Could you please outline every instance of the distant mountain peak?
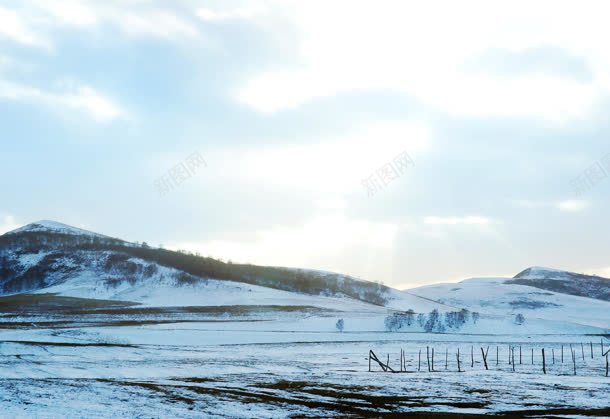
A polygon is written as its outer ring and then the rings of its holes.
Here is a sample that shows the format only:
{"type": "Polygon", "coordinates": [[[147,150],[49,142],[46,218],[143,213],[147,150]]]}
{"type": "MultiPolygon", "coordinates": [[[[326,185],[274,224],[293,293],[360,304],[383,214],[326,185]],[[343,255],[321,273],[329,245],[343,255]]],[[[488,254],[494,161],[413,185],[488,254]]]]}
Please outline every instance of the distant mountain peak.
{"type": "Polygon", "coordinates": [[[27,232],[45,232],[75,235],[87,236],[108,237],[103,235],[55,221],[49,220],[39,220],[41,221],[34,222],[6,233],[4,234],[15,234],[27,232]]]}
{"type": "Polygon", "coordinates": [[[552,277],[562,277],[571,274],[570,272],[560,270],[551,268],[537,266],[533,266],[526,269],[514,276],[515,279],[522,278],[529,278],[552,277]]]}
{"type": "Polygon", "coordinates": [[[547,268],[535,267],[531,267],[517,274],[513,279],[506,281],[507,284],[515,284],[531,286],[549,291],[610,301],[610,279],[604,278],[599,276],[582,274],[547,268]]]}

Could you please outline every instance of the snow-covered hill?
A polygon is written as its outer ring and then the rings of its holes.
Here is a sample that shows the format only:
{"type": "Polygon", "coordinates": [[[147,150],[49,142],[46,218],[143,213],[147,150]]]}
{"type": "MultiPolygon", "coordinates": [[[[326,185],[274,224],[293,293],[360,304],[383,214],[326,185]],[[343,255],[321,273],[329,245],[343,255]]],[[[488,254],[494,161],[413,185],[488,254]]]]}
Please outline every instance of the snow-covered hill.
{"type": "Polygon", "coordinates": [[[0,236],[0,295],[27,293],[55,293],[61,296],[137,302],[149,306],[287,305],[305,305],[337,310],[385,313],[390,309],[428,312],[436,308],[444,311],[446,307],[426,299],[366,281],[335,273],[310,270],[225,264],[219,261],[165,250],[139,246],[53,221],[41,221],[26,226],[0,236]]]}
{"type": "MultiPolygon", "coordinates": [[[[605,328],[610,328],[610,302],[590,298],[555,292],[517,283],[507,278],[479,278],[468,279],[458,283],[439,284],[421,287],[410,290],[412,294],[432,299],[441,303],[464,307],[470,310],[490,314],[515,316],[520,313],[527,319],[539,319],[554,320],[605,328]]],[[[562,275],[561,271],[556,271],[556,275],[562,275]]]]}
{"type": "Polygon", "coordinates": [[[525,285],[550,291],[610,301],[610,279],[597,276],[587,275],[547,268],[539,267],[531,267],[516,275],[509,283],[525,285]]]}
{"type": "Polygon", "coordinates": [[[55,233],[71,235],[76,235],[92,237],[109,238],[103,235],[86,230],[67,225],[59,222],[48,220],[42,220],[24,226],[8,232],[5,234],[13,235],[26,232],[40,232],[55,233]]]}
{"type": "MultiPolygon", "coordinates": [[[[606,279],[594,277],[593,285],[589,285],[588,279],[568,273],[542,268],[531,268],[513,278],[472,279],[456,284],[441,284],[403,291],[344,275],[314,270],[232,264],[208,258],[135,244],[51,221],[40,221],[0,236],[0,295],[32,293],[101,300],[116,300],[132,302],[151,307],[225,306],[309,306],[342,313],[347,318],[360,320],[349,324],[376,330],[384,330],[384,320],[390,313],[411,311],[426,316],[434,310],[441,314],[433,330],[466,333],[493,333],[511,331],[527,333],[561,333],[566,332],[597,333],[610,327],[610,302],[575,295],[574,287],[579,286],[580,291],[601,296],[606,279]],[[478,321],[462,323],[458,328],[452,327],[450,316],[465,308],[477,314],[478,321]],[[517,314],[524,314],[526,325],[515,325],[513,320],[517,314]],[[558,290],[549,291],[549,280],[561,285],[558,290]]],[[[421,331],[426,328],[418,321],[402,331],[421,331]]]]}

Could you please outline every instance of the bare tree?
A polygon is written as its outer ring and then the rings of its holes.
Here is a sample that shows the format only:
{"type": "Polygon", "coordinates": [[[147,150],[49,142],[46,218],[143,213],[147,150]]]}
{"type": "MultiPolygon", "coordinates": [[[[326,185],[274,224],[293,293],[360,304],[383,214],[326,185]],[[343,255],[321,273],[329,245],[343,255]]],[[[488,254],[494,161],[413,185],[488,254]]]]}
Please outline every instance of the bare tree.
{"type": "Polygon", "coordinates": [[[336,328],[339,332],[343,332],[344,328],[344,319],[339,319],[336,323],[336,328]]]}
{"type": "Polygon", "coordinates": [[[516,315],[514,320],[515,324],[520,325],[522,325],[525,321],[525,317],[520,313],[516,315]]]}

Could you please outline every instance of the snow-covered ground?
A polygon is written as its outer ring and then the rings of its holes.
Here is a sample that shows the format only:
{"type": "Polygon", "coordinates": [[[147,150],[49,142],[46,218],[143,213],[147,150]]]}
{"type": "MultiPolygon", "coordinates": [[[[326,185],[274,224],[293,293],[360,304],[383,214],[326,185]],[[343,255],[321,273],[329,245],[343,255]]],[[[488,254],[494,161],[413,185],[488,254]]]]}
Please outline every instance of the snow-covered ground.
{"type": "Polygon", "coordinates": [[[394,412],[451,412],[465,414],[534,411],[607,415],[610,380],[604,376],[604,360],[601,356],[600,338],[576,334],[558,335],[479,335],[332,331],[333,319],[318,320],[308,324],[305,318],[302,323],[285,321],[183,323],[141,326],[0,330],[0,400],[3,416],[52,417],[284,417],[292,415],[328,416],[365,415],[394,412]],[[390,365],[398,369],[400,349],[406,352],[406,374],[383,373],[373,364],[373,372],[368,372],[368,351],[373,350],[384,362],[389,355],[390,365]],[[426,347],[435,349],[434,372],[427,372],[426,347]],[[515,372],[508,362],[509,346],[515,347],[515,372]],[[541,350],[546,350],[547,374],[542,371],[541,350]],[[574,377],[570,346],[575,350],[577,373],[574,377]],[[480,347],[487,351],[488,371],[484,366],[480,347]],[[460,351],[461,372],[457,372],[456,352],[460,351]],[[561,363],[562,344],[565,358],[561,363]]]}
{"type": "MultiPolygon", "coordinates": [[[[98,297],[144,299],[149,305],[112,308],[69,309],[49,312],[37,307],[42,302],[64,301],[51,295],[33,295],[34,303],[0,315],[0,417],[217,417],[360,416],[404,412],[523,415],[524,413],[610,415],[607,398],[610,388],[601,351],[610,347],[607,330],[560,320],[528,318],[524,324],[516,325],[511,316],[482,313],[476,323],[470,320],[454,333],[426,334],[417,322],[396,332],[385,332],[384,319],[394,310],[340,297],[327,297],[296,294],[238,283],[210,280],[203,285],[174,287],[160,283],[146,289],[139,287],[114,289],[112,294],[100,287],[98,297]],[[398,369],[400,349],[406,350],[406,374],[383,373],[373,363],[373,372],[368,372],[369,349],[398,369]],[[434,372],[427,372],[426,349],[435,349],[434,372]],[[509,347],[515,348],[515,368],[508,363],[509,347]],[[546,350],[547,374],[542,372],[542,347],[546,350]],[[344,319],[344,332],[336,330],[337,320],[344,319]],[[484,367],[481,350],[486,351],[489,370],[484,367]],[[456,355],[459,348],[462,373],[458,371],[456,355]],[[575,355],[577,374],[573,373],[572,349],[575,355]],[[170,307],[181,300],[182,307],[170,307]]],[[[391,304],[428,310],[440,307],[448,311],[456,309],[396,291],[391,304]]],[[[89,296],[91,279],[81,278],[54,289],[66,295],[89,296]]]]}
{"type": "MultiPolygon", "coordinates": [[[[5,289],[0,303],[0,417],[209,417],[366,416],[405,412],[524,415],[585,415],[610,416],[610,378],[605,376],[606,360],[601,354],[610,348],[610,302],[604,300],[607,287],[605,278],[590,278],[590,298],[571,295],[588,277],[541,268],[526,269],[519,278],[539,281],[519,285],[506,278],[470,279],[457,284],[441,284],[404,291],[383,288],[379,295],[388,298],[383,307],[337,293],[338,287],[328,287],[313,295],[211,278],[198,278],[179,270],[111,250],[71,249],[33,249],[16,246],[3,249],[3,264],[18,282],[5,289]],[[369,350],[398,370],[401,350],[406,354],[404,374],[383,373],[375,363],[369,373],[369,350]],[[540,289],[540,279],[569,282],[571,294],[540,289]],[[400,319],[400,329],[387,332],[386,319],[400,319]],[[427,322],[436,326],[428,329],[441,333],[423,333],[427,322]],[[429,372],[427,353],[436,354],[429,372]],[[546,375],[541,363],[545,349],[546,375]],[[516,362],[508,360],[512,349],[516,362]],[[516,323],[517,313],[525,318],[516,323]],[[481,351],[487,355],[487,369],[481,351]]],[[[44,220],[6,234],[45,232],[87,236],[98,234],[44,220]]],[[[357,289],[363,282],[340,274],[315,272],[341,283],[349,281],[357,289]]]]}

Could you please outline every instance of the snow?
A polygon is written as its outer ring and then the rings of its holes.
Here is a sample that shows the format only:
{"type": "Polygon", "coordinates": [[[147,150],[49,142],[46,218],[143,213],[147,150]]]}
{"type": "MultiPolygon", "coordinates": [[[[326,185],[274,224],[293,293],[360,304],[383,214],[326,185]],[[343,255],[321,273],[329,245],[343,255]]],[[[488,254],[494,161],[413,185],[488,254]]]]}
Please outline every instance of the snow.
{"type": "Polygon", "coordinates": [[[194,285],[178,285],[173,276],[180,271],[160,266],[157,274],[152,278],[136,282],[132,285],[126,281],[115,287],[109,287],[101,283],[95,272],[85,272],[61,284],[38,290],[37,293],[55,293],[64,296],[138,302],[145,306],[160,307],[193,306],[269,305],[290,306],[301,306],[306,305],[335,310],[378,312],[386,312],[385,308],[365,303],[351,298],[318,296],[290,292],[243,283],[211,279],[206,279],[194,285]]]}
{"type": "Polygon", "coordinates": [[[28,330],[4,330],[0,336],[0,400],[3,416],[36,417],[263,417],[310,416],[321,417],[355,415],[376,416],[389,413],[436,412],[495,414],[534,409],[568,408],[585,410],[606,408],[610,382],[604,375],[604,360],[599,354],[599,343],[595,341],[593,358],[589,354],[590,337],[576,334],[534,336],[506,334],[496,336],[410,333],[299,331],[301,323],[291,325],[283,320],[259,322],[208,322],[119,327],[60,328],[28,330]],[[405,351],[408,374],[369,373],[367,355],[371,349],[384,360],[389,356],[391,366],[398,367],[400,349],[405,351]],[[426,370],[426,348],[436,348],[435,373],[426,370]],[[572,376],[572,364],[567,359],[570,346],[577,350],[577,376],[572,376]],[[515,372],[508,363],[509,346],[514,346],[516,354],[515,372]],[[547,351],[547,375],[541,372],[541,348],[547,351]],[[489,371],[484,368],[480,348],[488,349],[489,371]],[[460,348],[462,373],[457,372],[456,352],[460,348]],[[419,369],[417,360],[420,351],[424,355],[419,369]],[[564,345],[565,363],[559,356],[564,345]],[[474,355],[474,367],[470,362],[471,347],[474,355]],[[445,351],[448,355],[445,370],[445,351]]]}
{"type": "MultiPolygon", "coordinates": [[[[406,311],[410,309],[417,313],[428,313],[435,309],[442,313],[467,309],[481,313],[481,321],[476,325],[467,323],[459,330],[463,333],[530,333],[534,334],[557,333],[604,333],[610,328],[610,302],[550,292],[522,285],[506,284],[504,278],[481,278],[467,280],[457,284],[441,284],[417,288],[409,291],[390,290],[385,308],[343,296],[311,295],[285,291],[244,283],[213,279],[200,279],[191,284],[180,283],[177,279],[182,271],[157,265],[157,272],[150,277],[134,275],[130,278],[123,278],[115,285],[110,285],[106,278],[110,274],[104,270],[103,259],[84,253],[79,258],[92,258],[93,262],[87,264],[87,268],[72,272],[67,280],[34,292],[38,293],[52,293],[62,296],[136,302],[145,307],[210,306],[305,306],[346,313],[339,315],[348,318],[365,314],[367,318],[360,318],[361,331],[384,331],[384,317],[395,311],[406,311]],[[517,313],[522,313],[526,319],[525,325],[515,325],[514,318],[517,313]]],[[[128,260],[144,268],[151,263],[135,257],[128,260]]],[[[422,331],[421,326],[414,326],[408,331],[422,331]]],[[[73,261],[67,260],[59,262],[73,267],[73,261]]],[[[28,260],[34,257],[26,254],[28,260]]]]}
{"type": "Polygon", "coordinates": [[[421,287],[409,290],[414,294],[449,304],[488,314],[513,316],[521,312],[527,319],[542,319],[562,321],[578,324],[610,329],[610,302],[589,298],[547,291],[528,286],[506,283],[507,278],[475,278],[452,284],[439,284],[421,287]]]}
{"type": "MultiPolygon", "coordinates": [[[[267,305],[304,305],[342,311],[357,311],[385,313],[390,309],[405,311],[411,309],[417,312],[429,312],[436,308],[442,312],[455,309],[409,293],[396,290],[389,290],[387,308],[363,302],[343,295],[331,296],[302,294],[238,282],[205,278],[197,279],[193,285],[180,283],[178,279],[183,272],[173,268],[165,267],[136,257],[127,260],[139,266],[141,272],[151,265],[155,266],[156,272],[150,277],[139,274],[131,274],[127,277],[117,276],[111,271],[106,270],[105,261],[113,252],[78,251],[59,259],[54,263],[72,268],[67,278],[63,272],[58,273],[56,278],[47,278],[52,285],[32,292],[37,293],[53,293],[63,296],[136,302],[146,306],[166,307],[171,306],[267,305]]],[[[22,266],[29,267],[37,260],[41,260],[44,254],[26,254],[19,255],[17,259],[22,266]]]]}
{"type": "Polygon", "coordinates": [[[67,225],[59,222],[48,220],[41,220],[24,226],[8,232],[4,234],[15,234],[25,232],[47,232],[74,235],[94,236],[101,237],[108,237],[103,235],[86,230],[67,225]]]}
{"type": "Polygon", "coordinates": [[[570,276],[575,274],[568,272],[550,268],[534,266],[527,269],[521,273],[514,278],[527,279],[536,279],[541,278],[554,279],[558,279],[562,280],[569,279],[570,276]]]}
{"type": "MultiPolygon", "coordinates": [[[[22,310],[13,313],[0,310],[0,391],[1,417],[197,417],[376,416],[389,413],[436,412],[522,415],[523,410],[565,409],[556,414],[609,415],[607,403],[610,382],[604,375],[604,360],[600,355],[602,344],[609,348],[610,302],[559,293],[508,283],[506,278],[477,278],[451,284],[438,284],[404,291],[390,290],[385,308],[344,296],[309,295],[219,279],[187,277],[180,271],[136,258],[129,259],[137,274],[126,276],[123,271],[105,268],[110,252],[76,251],[63,254],[54,262],[60,268],[46,279],[52,285],[35,292],[74,297],[136,302],[140,304],[132,309],[85,309],[45,312],[22,310]],[[397,311],[412,310],[417,313],[460,311],[463,307],[481,314],[476,323],[472,317],[458,329],[449,329],[444,333],[424,333],[418,321],[391,333],[385,330],[385,317],[397,311]],[[371,349],[397,368],[401,349],[406,350],[408,375],[368,373],[368,354],[371,349]],[[418,356],[430,348],[436,349],[436,373],[418,369],[418,356]],[[571,362],[560,362],[561,350],[570,361],[572,348],[576,351],[578,374],[574,377],[571,362]],[[519,364],[508,365],[509,347],[519,348],[519,364]],[[541,373],[541,349],[547,350],[547,375],[541,373]],[[480,349],[489,348],[489,371],[484,368],[480,349]],[[457,372],[456,350],[460,349],[463,373],[457,372]],[[522,325],[514,322],[515,314],[522,313],[526,319],[522,325]],[[336,331],[337,320],[344,319],[344,332],[336,331]],[[154,273],[143,275],[152,264],[154,273]],[[469,363],[472,350],[475,365],[469,363]]],[[[97,234],[51,221],[40,221],[10,232],[43,231],[89,236],[97,234]]],[[[24,271],[40,263],[48,253],[11,253],[24,271]]],[[[533,266],[526,275],[560,278],[569,273],[533,266]]],[[[347,276],[315,270],[322,276],[333,275],[344,281],[347,276]]]]}
{"type": "Polygon", "coordinates": [[[50,252],[46,252],[41,251],[36,253],[28,253],[19,255],[18,259],[21,267],[24,271],[36,265],[42,261],[50,252]]]}

